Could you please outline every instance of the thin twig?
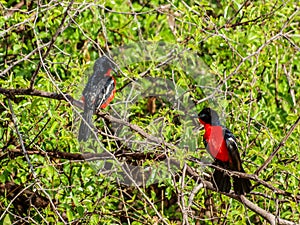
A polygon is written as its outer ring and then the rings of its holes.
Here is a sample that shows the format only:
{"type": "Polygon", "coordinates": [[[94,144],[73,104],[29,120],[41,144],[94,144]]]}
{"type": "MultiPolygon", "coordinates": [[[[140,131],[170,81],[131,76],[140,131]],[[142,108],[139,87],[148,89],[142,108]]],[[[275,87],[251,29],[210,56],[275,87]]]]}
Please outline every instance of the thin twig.
{"type": "MultiPolygon", "coordinates": [[[[256,205],[245,197],[246,196],[241,195],[241,196],[233,194],[234,193],[225,193],[223,192],[220,194],[225,195],[238,201],[244,204],[244,206],[245,206],[250,209],[254,212],[261,216],[265,219],[271,224],[273,225],[278,224],[292,225],[296,225],[296,223],[284,219],[278,218],[271,213],[270,213],[256,205]]],[[[192,177],[195,181],[198,180],[199,176],[193,169],[188,166],[187,169],[187,174],[192,177]]],[[[205,181],[206,180],[201,180],[201,181],[206,188],[211,190],[216,191],[211,182],[205,181]]]]}
{"type": "Polygon", "coordinates": [[[277,147],[272,153],[266,161],[256,170],[255,174],[257,175],[263,170],[264,170],[274,157],[278,152],[279,152],[280,148],[284,146],[288,138],[289,138],[293,131],[300,122],[300,115],[298,118],[292,126],[289,131],[279,144],[277,147]]]}
{"type": "Polygon", "coordinates": [[[28,164],[31,172],[34,178],[36,178],[36,174],[34,170],[33,165],[32,165],[29,157],[25,148],[23,140],[21,133],[20,133],[18,128],[17,119],[14,113],[14,112],[10,99],[8,99],[8,104],[12,115],[12,119],[18,136],[19,138],[20,143],[23,153],[28,164]]]}
{"type": "MultiPolygon", "coordinates": [[[[76,159],[74,158],[80,159],[79,162],[83,159],[88,161],[91,160],[97,160],[112,159],[116,160],[116,158],[123,158],[130,155],[130,157],[136,158],[141,157],[144,153],[139,152],[137,153],[122,153],[115,156],[110,153],[99,153],[101,154],[93,153],[87,153],[83,154],[60,152],[48,152],[34,151],[30,151],[33,155],[34,153],[39,154],[46,155],[54,157],[63,157],[71,159],[76,159]],[[137,156],[133,156],[136,154],[137,156]]],[[[256,205],[244,196],[238,196],[232,192],[228,193],[220,192],[220,193],[236,200],[242,203],[247,207],[267,220],[272,224],[284,224],[291,225],[296,223],[279,218],[270,213],[256,205]]],[[[185,164],[185,173],[197,182],[201,181],[202,185],[196,190],[200,190],[202,186],[213,191],[217,191],[211,182],[202,179],[200,175],[189,166],[185,164]]],[[[155,157],[155,154],[149,152],[149,156],[156,160],[164,160],[168,158],[171,164],[180,168],[181,163],[177,160],[169,158],[165,155],[160,155],[159,157],[155,157]]],[[[142,194],[146,197],[142,191],[131,177],[130,174],[126,174],[132,181],[142,194]]],[[[248,178],[252,178],[256,175],[251,175],[243,174],[248,178]]],[[[230,175],[237,175],[236,172],[232,173],[231,171],[226,171],[233,174],[230,175]]],[[[151,204],[152,204],[149,198],[145,199],[151,204]]],[[[197,195],[196,191],[194,191],[193,195],[197,195]]],[[[189,207],[192,203],[189,200],[189,207]]],[[[238,173],[238,175],[242,175],[242,173],[238,173]]],[[[162,219],[161,215],[159,214],[161,219],[162,219]]],[[[13,151],[15,152],[19,150],[13,151]]]]}
{"type": "MultiPolygon", "coordinates": [[[[11,65],[7,67],[7,68],[0,72],[0,77],[5,77],[6,72],[7,73],[13,68],[20,63],[27,60],[34,54],[38,51],[39,51],[44,48],[48,46],[51,43],[49,42],[47,43],[42,45],[35,49],[25,56],[18,60],[13,62],[12,64],[11,62],[11,65]]],[[[0,36],[1,38],[1,34],[0,36]]]]}
{"type": "Polygon", "coordinates": [[[16,194],[16,195],[8,204],[8,205],[4,211],[1,215],[0,217],[0,221],[2,221],[3,217],[7,214],[6,213],[9,209],[11,205],[19,196],[23,194],[23,192],[24,192],[32,186],[34,184],[31,184],[21,190],[20,192],[16,194]]]}
{"type": "Polygon", "coordinates": [[[31,81],[30,79],[30,84],[29,89],[33,89],[34,83],[37,75],[43,63],[43,59],[45,59],[48,55],[58,36],[62,31],[63,30],[63,26],[68,14],[68,12],[73,4],[74,2],[74,0],[71,0],[69,4],[65,11],[64,16],[62,19],[61,23],[56,32],[52,37],[52,38],[48,47],[45,53],[42,57],[38,64],[37,68],[32,76],[31,81]]]}

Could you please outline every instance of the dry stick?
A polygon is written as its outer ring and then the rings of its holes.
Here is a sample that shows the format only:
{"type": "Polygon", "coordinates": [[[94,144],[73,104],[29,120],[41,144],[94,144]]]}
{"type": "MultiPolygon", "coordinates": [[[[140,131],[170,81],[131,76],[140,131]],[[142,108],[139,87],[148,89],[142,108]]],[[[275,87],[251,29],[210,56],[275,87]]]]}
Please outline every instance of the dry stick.
{"type": "Polygon", "coordinates": [[[45,59],[48,55],[58,36],[61,32],[63,28],[63,25],[67,17],[68,13],[68,12],[73,4],[74,0],[71,0],[66,10],[63,18],[60,25],[57,30],[55,34],[53,36],[50,43],[48,48],[47,49],[47,50],[40,60],[38,65],[37,68],[32,76],[31,80],[30,81],[30,85],[29,89],[33,89],[34,83],[37,75],[43,63],[43,59],[45,59]]]}
{"type": "MultiPolygon", "coordinates": [[[[166,60],[162,62],[155,65],[154,69],[157,69],[162,67],[166,65],[172,60],[176,58],[176,53],[175,55],[173,54],[177,52],[173,49],[171,51],[167,53],[165,57],[166,59],[166,60]]],[[[138,74],[139,79],[145,76],[150,73],[150,71],[153,69],[150,65],[146,70],[138,74]]],[[[128,85],[133,82],[137,80],[137,79],[128,78],[131,80],[125,84],[116,91],[119,92],[123,89],[128,85]]],[[[180,52],[183,53],[184,51],[184,50],[180,52]]]]}
{"type": "MultiPolygon", "coordinates": [[[[29,158],[28,153],[25,148],[21,133],[20,133],[18,128],[16,116],[15,116],[11,102],[9,98],[8,97],[8,102],[10,110],[12,114],[12,119],[15,126],[16,131],[19,137],[20,143],[22,150],[23,154],[25,157],[28,164],[29,164],[30,170],[34,177],[36,181],[38,180],[32,164],[29,158]]],[[[49,195],[44,189],[43,190],[37,181],[37,185],[43,192],[47,197],[48,198],[50,203],[53,208],[53,209],[57,215],[64,224],[66,224],[66,223],[63,218],[56,209],[54,204],[49,195]]]]}
{"type": "Polygon", "coordinates": [[[24,145],[23,139],[21,133],[19,131],[17,123],[17,119],[14,112],[10,99],[8,97],[8,103],[12,116],[12,118],[16,131],[19,138],[21,147],[26,160],[29,166],[30,170],[33,175],[33,176],[36,180],[36,174],[30,160],[24,145]]]}
{"type": "Polygon", "coordinates": [[[240,201],[250,209],[260,215],[265,219],[272,225],[280,224],[291,225],[296,225],[296,223],[294,222],[288,221],[284,219],[279,218],[265,210],[259,207],[245,197],[246,196],[241,195],[238,200],[240,201]]]}
{"type": "MultiPolygon", "coordinates": [[[[291,72],[293,71],[292,69],[292,65],[291,63],[290,68],[288,72],[285,64],[283,64],[283,66],[284,72],[288,81],[289,89],[293,104],[294,108],[296,105],[295,89],[295,85],[291,78],[291,72]]],[[[296,109],[294,110],[295,114],[297,112],[296,109]]]]}
{"type": "Polygon", "coordinates": [[[1,215],[0,216],[0,220],[1,222],[3,218],[6,214],[6,212],[8,212],[10,208],[10,207],[17,198],[23,194],[23,192],[24,192],[32,186],[34,184],[31,184],[29,185],[23,189],[18,193],[16,195],[8,204],[8,205],[1,215]]]}
{"type": "MultiPolygon", "coordinates": [[[[222,192],[221,194],[225,195],[238,201],[242,203],[248,208],[252,210],[254,212],[261,216],[265,219],[272,225],[278,224],[279,225],[283,224],[286,225],[296,225],[296,223],[283,219],[277,217],[265,210],[256,205],[252,202],[242,195],[240,196],[230,193],[226,193],[222,192]]],[[[191,176],[195,181],[199,181],[198,178],[200,177],[191,167],[187,166],[187,174],[191,176]]],[[[204,180],[200,180],[203,184],[203,186],[210,190],[217,191],[213,186],[212,183],[204,180]]],[[[174,160],[174,165],[176,162],[174,160]]],[[[178,164],[180,163],[178,162],[176,163],[178,164]]]]}
{"type": "Polygon", "coordinates": [[[297,45],[293,40],[291,40],[289,36],[287,35],[289,34],[287,34],[283,35],[283,37],[298,51],[300,51],[300,47],[298,46],[297,45]]]}
{"type": "MultiPolygon", "coordinates": [[[[112,158],[111,154],[105,153],[87,153],[81,154],[77,153],[55,152],[45,152],[30,150],[28,150],[28,154],[36,154],[47,155],[51,157],[63,158],[71,160],[79,160],[79,161],[83,160],[87,161],[94,160],[113,159],[112,158]]],[[[232,193],[224,193],[220,193],[238,201],[244,204],[245,206],[264,218],[269,221],[272,225],[277,223],[278,224],[286,224],[291,225],[296,223],[278,218],[271,213],[270,213],[256,205],[252,202],[243,196],[239,196],[232,193]]],[[[196,192],[205,187],[206,188],[213,191],[217,191],[212,184],[212,183],[201,178],[202,177],[189,166],[185,163],[185,170],[187,175],[188,175],[197,182],[201,182],[202,183],[193,194],[196,195],[196,192]]],[[[130,155],[135,158],[138,158],[145,153],[122,153],[116,157],[122,157],[130,155]]],[[[180,167],[180,162],[173,159],[169,159],[171,164],[176,165],[174,166],[180,167]]],[[[165,160],[165,156],[160,155],[158,160],[165,160]]],[[[21,150],[16,149],[11,151],[17,153],[21,153],[21,150]]],[[[243,174],[249,178],[253,178],[253,175],[249,175],[243,174]]],[[[189,201],[189,207],[191,206],[193,197],[189,201]]],[[[240,172],[239,175],[243,175],[240,172]]]]}
{"type": "Polygon", "coordinates": [[[50,42],[49,42],[45,44],[40,46],[29,53],[27,55],[16,61],[15,61],[8,66],[7,68],[0,72],[0,77],[5,77],[6,72],[7,73],[14,67],[18,64],[24,61],[29,59],[32,55],[38,51],[40,51],[40,49],[44,49],[43,48],[48,46],[50,42]]]}
{"type": "MultiPolygon", "coordinates": [[[[41,91],[29,89],[8,89],[0,88],[0,93],[1,93],[7,96],[24,95],[28,95],[37,96],[54,99],[61,100],[69,101],[70,103],[71,104],[81,109],[83,109],[83,103],[74,99],[72,96],[55,93],[41,91]]],[[[166,143],[161,139],[148,134],[148,133],[138,126],[130,123],[126,121],[116,118],[105,113],[99,112],[97,114],[102,117],[112,122],[116,122],[117,123],[128,127],[140,134],[142,136],[146,138],[150,141],[163,145],[165,144],[167,146],[172,148],[176,148],[173,144],[166,143]]]]}
{"type": "Polygon", "coordinates": [[[174,149],[175,147],[173,144],[167,143],[162,139],[151,135],[138,126],[129,122],[125,121],[121,119],[116,118],[106,113],[98,112],[97,115],[98,115],[110,121],[110,122],[114,122],[119,124],[124,125],[130,128],[138,133],[142,136],[150,141],[154,142],[158,144],[166,146],[174,149]]]}
{"type": "Polygon", "coordinates": [[[60,94],[58,93],[41,91],[33,89],[9,89],[1,88],[0,86],[0,94],[3,94],[9,97],[12,96],[20,95],[24,95],[37,96],[47,98],[59,100],[63,100],[68,101],[73,105],[81,109],[83,109],[83,104],[82,102],[75,99],[71,96],[67,94],[60,94]]]}
{"type": "MultiPolygon", "coordinates": [[[[296,201],[294,202],[300,201],[300,195],[293,196],[292,193],[279,189],[273,186],[267,182],[261,179],[259,179],[258,175],[254,174],[249,174],[235,171],[231,171],[215,165],[208,163],[205,164],[205,165],[223,172],[228,174],[230,176],[250,179],[258,183],[271,190],[275,193],[289,197],[291,197],[296,201]]],[[[201,163],[200,159],[194,158],[194,157],[192,158],[188,158],[187,160],[201,164],[201,163]]]]}
{"type": "Polygon", "coordinates": [[[256,18],[247,21],[241,22],[237,22],[234,24],[229,24],[232,20],[240,11],[245,4],[247,4],[248,1],[245,1],[241,7],[234,16],[229,21],[229,22],[225,22],[227,23],[218,29],[229,28],[234,28],[238,26],[242,26],[249,25],[251,23],[258,22],[262,23],[263,22],[267,19],[271,17],[274,13],[278,11],[284,4],[279,5],[276,9],[275,6],[275,4],[270,11],[270,12],[265,15],[256,17],[256,18]]]}
{"type": "MultiPolygon", "coordinates": [[[[217,91],[216,90],[218,90],[232,77],[236,74],[241,66],[248,60],[252,57],[257,55],[267,46],[271,43],[275,41],[280,38],[285,37],[286,35],[283,31],[287,26],[289,23],[297,14],[300,10],[300,7],[296,7],[295,11],[291,14],[291,15],[286,21],[278,33],[267,40],[266,39],[265,43],[258,47],[256,51],[245,57],[242,57],[240,62],[233,72],[231,73],[219,84],[214,92],[209,96],[208,95],[209,99],[212,95],[215,95],[217,91]]],[[[219,33],[218,32],[218,36],[222,38],[229,44],[228,39],[226,36],[219,33]]],[[[235,49],[231,48],[233,51],[237,53],[237,52],[235,49]]],[[[218,31],[217,29],[216,27],[216,31],[218,31]]],[[[232,46],[230,45],[229,45],[230,47],[232,46]]]]}
{"type": "Polygon", "coordinates": [[[285,144],[285,143],[290,136],[293,131],[299,123],[300,121],[300,116],[299,116],[295,123],[292,126],[289,131],[279,144],[277,147],[272,153],[266,161],[256,170],[255,174],[258,175],[271,161],[278,152],[282,146],[283,147],[285,144]]]}
{"type": "Polygon", "coordinates": [[[185,184],[185,180],[187,164],[185,162],[182,170],[181,183],[181,188],[179,194],[180,195],[178,200],[178,204],[180,205],[179,203],[181,199],[181,211],[183,215],[183,225],[187,224],[187,225],[189,224],[188,217],[188,213],[185,198],[185,194],[183,190],[184,190],[185,184]]]}
{"type": "Polygon", "coordinates": [[[9,12],[3,17],[6,19],[7,19],[13,15],[14,13],[15,12],[20,10],[20,9],[24,4],[25,3],[24,0],[22,0],[22,1],[14,5],[12,8],[7,10],[9,12]]]}
{"type": "MultiPolygon", "coordinates": [[[[108,153],[117,163],[117,164],[122,170],[125,174],[130,180],[131,181],[142,196],[149,204],[159,218],[161,222],[162,223],[167,225],[168,223],[167,221],[162,215],[156,208],[149,197],[143,192],[141,188],[136,182],[136,181],[129,173],[126,169],[123,169],[124,167],[116,157],[113,153],[109,152],[106,149],[106,153],[108,153]]],[[[98,143],[101,143],[96,134],[95,136],[98,143]]],[[[127,166],[127,163],[126,164],[127,166]]]]}
{"type": "MultiPolygon", "coordinates": [[[[42,151],[34,149],[27,149],[27,154],[30,155],[35,154],[43,156],[47,156],[51,158],[55,158],[66,159],[72,161],[78,162],[83,161],[93,161],[114,159],[113,155],[107,152],[99,153],[71,153],[59,151],[42,151]]],[[[250,179],[270,189],[275,193],[289,197],[291,197],[296,201],[294,202],[300,201],[300,196],[294,196],[290,193],[274,187],[270,184],[263,180],[259,179],[257,175],[253,174],[248,174],[234,171],[230,171],[217,166],[210,164],[206,165],[213,168],[227,173],[231,176],[245,178],[250,179]]],[[[136,160],[147,159],[151,159],[157,161],[163,161],[167,159],[167,155],[159,153],[159,154],[155,153],[133,152],[125,152],[121,153],[118,153],[114,155],[117,158],[125,158],[129,160],[135,159],[136,160]]],[[[14,149],[10,149],[9,151],[17,155],[22,154],[22,150],[18,148],[14,149]]],[[[0,155],[0,161],[2,156],[4,155],[0,155]]]]}

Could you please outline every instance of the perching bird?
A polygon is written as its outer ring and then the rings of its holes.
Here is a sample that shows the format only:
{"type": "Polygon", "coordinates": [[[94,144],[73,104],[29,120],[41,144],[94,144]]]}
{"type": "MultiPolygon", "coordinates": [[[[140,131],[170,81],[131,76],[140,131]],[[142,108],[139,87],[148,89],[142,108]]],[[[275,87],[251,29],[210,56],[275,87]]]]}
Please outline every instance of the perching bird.
{"type": "Polygon", "coordinates": [[[91,132],[91,128],[93,128],[92,121],[92,115],[96,112],[98,108],[103,109],[108,106],[109,103],[113,100],[116,89],[116,81],[111,74],[112,71],[115,67],[113,63],[105,55],[96,60],[94,64],[94,69],[93,73],[91,77],[89,77],[88,81],[83,91],[82,95],[82,99],[84,103],[84,108],[83,119],[80,125],[78,139],[80,141],[87,141],[89,137],[91,132]]]}
{"type": "MultiPolygon", "coordinates": [[[[209,108],[204,108],[198,115],[198,119],[200,123],[204,125],[205,133],[203,137],[203,141],[206,149],[209,153],[214,159],[214,164],[225,169],[245,173],[242,164],[238,150],[236,139],[232,133],[226,127],[221,125],[217,112],[209,108]]],[[[220,191],[229,193],[231,186],[230,176],[225,172],[215,169],[213,175],[213,182],[218,189],[220,191]]],[[[233,185],[235,193],[239,195],[245,194],[251,192],[251,183],[249,179],[233,176],[233,185]]]]}

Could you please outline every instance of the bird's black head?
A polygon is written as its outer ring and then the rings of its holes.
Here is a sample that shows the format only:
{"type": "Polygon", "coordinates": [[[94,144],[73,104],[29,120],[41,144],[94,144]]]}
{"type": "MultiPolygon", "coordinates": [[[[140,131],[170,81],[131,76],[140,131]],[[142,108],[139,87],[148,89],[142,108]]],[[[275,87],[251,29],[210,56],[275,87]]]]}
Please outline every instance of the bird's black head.
{"type": "Polygon", "coordinates": [[[198,114],[198,118],[200,122],[200,123],[205,124],[209,124],[215,126],[221,125],[220,124],[219,117],[217,113],[217,112],[210,108],[205,108],[198,114]]]}
{"type": "Polygon", "coordinates": [[[103,56],[99,58],[98,58],[94,64],[94,72],[98,74],[102,74],[103,75],[107,73],[110,69],[113,70],[115,69],[115,66],[113,62],[108,57],[104,56],[103,56]]]}

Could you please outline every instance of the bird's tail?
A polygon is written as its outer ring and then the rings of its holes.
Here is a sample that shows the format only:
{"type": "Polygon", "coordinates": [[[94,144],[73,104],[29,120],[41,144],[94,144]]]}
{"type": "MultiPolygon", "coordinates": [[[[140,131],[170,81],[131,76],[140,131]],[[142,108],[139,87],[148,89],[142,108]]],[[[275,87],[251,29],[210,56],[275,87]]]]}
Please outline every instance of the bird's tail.
{"type": "Polygon", "coordinates": [[[233,177],[233,184],[234,190],[237,195],[242,195],[250,192],[251,190],[251,183],[249,179],[243,178],[233,177]]]}
{"type": "Polygon", "coordinates": [[[228,193],[229,192],[231,187],[230,176],[225,173],[227,172],[220,171],[216,169],[215,168],[213,175],[213,181],[212,181],[218,189],[220,191],[228,193]]]}
{"type": "Polygon", "coordinates": [[[81,122],[79,130],[78,140],[81,141],[87,141],[90,135],[91,131],[90,127],[93,127],[92,122],[92,118],[94,111],[93,109],[86,109],[85,107],[83,115],[83,120],[81,122]]]}

